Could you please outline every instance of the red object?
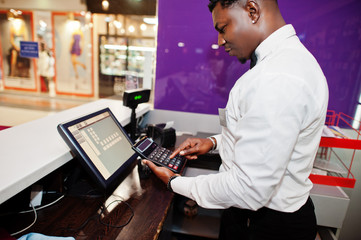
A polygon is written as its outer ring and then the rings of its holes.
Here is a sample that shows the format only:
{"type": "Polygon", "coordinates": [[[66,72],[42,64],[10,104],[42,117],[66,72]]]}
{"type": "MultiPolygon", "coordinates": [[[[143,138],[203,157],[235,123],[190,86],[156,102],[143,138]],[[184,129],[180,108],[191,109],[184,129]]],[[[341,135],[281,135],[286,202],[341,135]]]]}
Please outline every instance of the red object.
{"type": "Polygon", "coordinates": [[[356,150],[361,150],[361,146],[360,133],[359,129],[354,129],[350,123],[354,121],[353,118],[343,113],[335,113],[335,111],[329,110],[327,113],[325,124],[328,126],[339,126],[341,123],[343,127],[345,124],[355,131],[356,137],[351,139],[351,138],[324,137],[321,138],[320,145],[319,157],[326,160],[330,160],[332,155],[334,159],[337,159],[342,166],[345,171],[346,169],[346,174],[339,174],[336,176],[328,176],[321,175],[311,174],[309,178],[313,183],[334,186],[346,187],[350,188],[354,188],[356,180],[353,175],[351,171],[352,166],[354,159],[356,150]],[[341,159],[332,148],[337,148],[348,149],[352,151],[352,156],[346,165],[345,161],[347,159],[341,159]]]}
{"type": "Polygon", "coordinates": [[[9,126],[0,126],[0,131],[5,129],[10,128],[9,126]]]}
{"type": "Polygon", "coordinates": [[[41,92],[48,92],[48,88],[47,86],[45,77],[41,76],[40,77],[40,88],[41,92]]]}

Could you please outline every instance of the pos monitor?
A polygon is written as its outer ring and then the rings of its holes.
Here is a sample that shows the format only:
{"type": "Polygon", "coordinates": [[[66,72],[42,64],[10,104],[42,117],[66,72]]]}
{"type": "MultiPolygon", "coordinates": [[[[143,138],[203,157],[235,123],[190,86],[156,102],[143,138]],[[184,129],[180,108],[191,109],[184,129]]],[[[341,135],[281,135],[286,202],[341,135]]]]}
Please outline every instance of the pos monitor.
{"type": "Polygon", "coordinates": [[[71,150],[79,160],[82,165],[98,184],[107,192],[114,189],[125,176],[124,175],[137,158],[137,154],[132,149],[132,142],[126,132],[110,110],[109,107],[101,110],[58,125],[58,131],[71,150]]]}

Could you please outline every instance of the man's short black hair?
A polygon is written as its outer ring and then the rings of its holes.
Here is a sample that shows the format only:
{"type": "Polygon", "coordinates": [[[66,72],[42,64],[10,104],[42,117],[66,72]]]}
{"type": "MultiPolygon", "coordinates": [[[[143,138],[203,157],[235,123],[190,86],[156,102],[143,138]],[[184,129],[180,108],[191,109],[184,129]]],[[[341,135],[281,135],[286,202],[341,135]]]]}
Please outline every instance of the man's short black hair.
{"type": "MultiPolygon", "coordinates": [[[[220,2],[221,6],[224,7],[228,7],[236,3],[242,1],[240,0],[209,0],[208,9],[209,7],[210,12],[212,12],[218,2],[220,2]]],[[[277,0],[273,0],[277,3],[275,4],[278,4],[278,1],[277,0]]]]}
{"type": "Polygon", "coordinates": [[[209,0],[208,9],[209,7],[210,12],[212,12],[218,2],[220,2],[221,6],[226,7],[228,7],[236,3],[237,2],[241,1],[239,0],[209,0]]]}

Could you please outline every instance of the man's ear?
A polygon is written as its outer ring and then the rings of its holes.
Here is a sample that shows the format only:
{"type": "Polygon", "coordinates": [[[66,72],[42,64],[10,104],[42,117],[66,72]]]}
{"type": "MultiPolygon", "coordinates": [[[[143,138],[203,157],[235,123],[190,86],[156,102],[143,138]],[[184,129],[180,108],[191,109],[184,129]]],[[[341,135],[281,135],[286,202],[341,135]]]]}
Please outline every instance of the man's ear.
{"type": "Polygon", "coordinates": [[[257,2],[253,0],[247,0],[246,7],[247,12],[248,10],[248,15],[250,19],[250,20],[254,25],[259,20],[260,14],[260,10],[259,6],[257,2]]]}

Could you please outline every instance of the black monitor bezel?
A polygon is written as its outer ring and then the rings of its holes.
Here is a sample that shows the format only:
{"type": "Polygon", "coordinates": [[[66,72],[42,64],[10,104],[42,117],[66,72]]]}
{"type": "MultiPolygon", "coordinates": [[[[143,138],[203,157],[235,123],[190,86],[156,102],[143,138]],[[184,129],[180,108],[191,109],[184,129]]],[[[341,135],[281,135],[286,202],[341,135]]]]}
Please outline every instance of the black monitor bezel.
{"type": "Polygon", "coordinates": [[[130,144],[130,149],[133,144],[126,131],[119,122],[109,108],[104,108],[104,109],[91,113],[67,122],[61,123],[57,127],[59,133],[62,137],[72,152],[76,157],[82,166],[88,173],[92,177],[96,184],[103,188],[106,192],[113,190],[124,178],[125,174],[129,173],[129,169],[137,159],[137,154],[135,153],[125,162],[107,179],[104,178],[100,172],[93,163],[89,157],[80,145],[73,136],[71,132],[69,131],[69,127],[88,119],[103,113],[108,112],[110,116],[119,128],[123,133],[127,140],[130,144]]]}

